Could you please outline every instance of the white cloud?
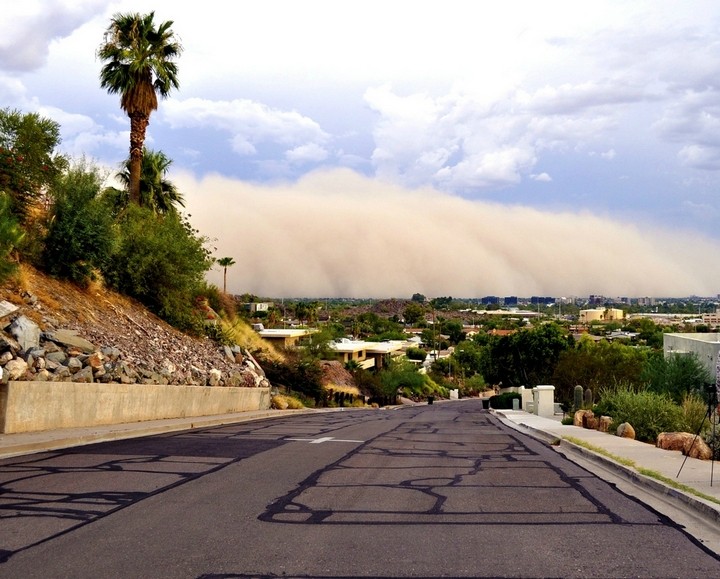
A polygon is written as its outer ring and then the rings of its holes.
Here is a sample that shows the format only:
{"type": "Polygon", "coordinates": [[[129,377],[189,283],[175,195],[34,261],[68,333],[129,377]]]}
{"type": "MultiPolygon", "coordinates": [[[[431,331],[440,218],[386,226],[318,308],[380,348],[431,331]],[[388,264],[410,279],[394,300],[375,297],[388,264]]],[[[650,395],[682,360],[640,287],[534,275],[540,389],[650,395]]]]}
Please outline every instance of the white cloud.
{"type": "Polygon", "coordinates": [[[0,21],[0,69],[18,72],[29,71],[39,68],[45,63],[48,57],[50,44],[53,40],[67,36],[91,18],[105,9],[107,2],[103,0],[25,0],[21,2],[13,0],[12,15],[5,14],[0,21]]]}
{"type": "Polygon", "coordinates": [[[678,156],[682,163],[688,166],[700,169],[713,170],[720,170],[720,148],[716,147],[710,147],[699,145],[686,145],[679,150],[678,156]]]}
{"type": "Polygon", "coordinates": [[[548,173],[544,172],[543,172],[539,174],[532,174],[531,177],[533,180],[541,182],[552,182],[552,178],[548,173]]]}
{"type": "Polygon", "coordinates": [[[328,153],[326,149],[315,143],[308,143],[294,148],[286,152],[286,157],[290,162],[298,164],[308,163],[312,162],[313,163],[321,162],[327,159],[328,153]]]}
{"type": "Polygon", "coordinates": [[[162,109],[162,118],[173,128],[210,128],[220,131],[230,133],[234,151],[242,155],[254,155],[257,151],[257,146],[264,143],[279,144],[289,148],[288,157],[312,152],[316,155],[322,144],[328,141],[329,137],[314,120],[295,111],[278,110],[263,104],[244,99],[229,101],[211,101],[206,99],[192,98],[184,100],[171,99],[164,103],[162,109]],[[298,146],[306,147],[297,151],[298,146]],[[314,150],[311,145],[317,145],[314,150]]]}
{"type": "MultiPolygon", "coordinates": [[[[618,126],[621,114],[604,106],[612,99],[603,93],[597,97],[590,95],[591,90],[581,90],[576,105],[570,106],[571,95],[546,93],[543,107],[533,106],[528,95],[509,86],[491,91],[466,90],[466,86],[458,85],[445,95],[433,97],[426,93],[415,93],[402,97],[386,85],[366,91],[365,100],[378,117],[374,130],[375,148],[372,158],[378,175],[412,186],[428,182],[447,190],[462,191],[505,187],[517,184],[530,174],[542,152],[550,150],[573,150],[601,140],[618,126]],[[566,114],[560,114],[564,107],[570,107],[566,114]],[[555,97],[559,102],[550,106],[555,97]],[[579,109],[589,109],[581,114],[579,109]],[[593,101],[598,107],[589,106],[593,101]]],[[[615,152],[611,150],[602,155],[611,159],[615,152]]]]}
{"type": "Polygon", "coordinates": [[[546,86],[536,91],[532,94],[520,93],[519,102],[531,111],[546,115],[567,115],[581,112],[598,107],[612,106],[642,102],[657,97],[650,97],[643,86],[628,86],[624,81],[607,79],[603,83],[589,82],[574,85],[567,83],[557,86],[546,86]]]}
{"type": "MultiPolygon", "coordinates": [[[[365,178],[349,170],[316,171],[295,184],[260,186],[213,176],[199,181],[187,173],[173,177],[185,194],[193,225],[214,239],[218,255],[234,256],[238,264],[228,271],[229,290],[238,294],[246,291],[265,296],[305,296],[408,297],[416,292],[437,296],[607,294],[612,295],[714,295],[720,285],[720,271],[707,266],[707,255],[717,255],[720,245],[695,233],[641,227],[585,213],[558,213],[466,200],[427,188],[410,190],[379,180],[365,178]],[[618,255],[632,255],[632,259],[618,259],[618,255]]],[[[211,273],[211,282],[221,283],[218,272],[211,273]]]]}

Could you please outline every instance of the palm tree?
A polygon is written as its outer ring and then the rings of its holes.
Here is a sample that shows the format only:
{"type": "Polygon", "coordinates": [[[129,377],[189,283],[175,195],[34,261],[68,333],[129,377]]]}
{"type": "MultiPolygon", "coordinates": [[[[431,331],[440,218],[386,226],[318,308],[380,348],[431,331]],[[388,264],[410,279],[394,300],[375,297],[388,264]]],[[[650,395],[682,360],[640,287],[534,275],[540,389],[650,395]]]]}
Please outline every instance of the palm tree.
{"type": "MultiPolygon", "coordinates": [[[[176,205],[184,206],[184,199],[174,184],[165,178],[172,161],[163,152],[145,149],[142,156],[141,169],[139,204],[150,209],[157,214],[166,214],[176,210],[176,205]]],[[[131,159],[127,159],[123,164],[122,170],[115,175],[128,191],[129,189],[131,166],[131,159]]]]}
{"type": "Polygon", "coordinates": [[[234,258],[230,257],[218,258],[217,262],[223,269],[223,293],[226,293],[226,282],[227,268],[235,264],[234,258]]]}
{"type": "Polygon", "coordinates": [[[164,99],[173,88],[179,88],[177,65],[174,60],[183,50],[171,29],[172,21],[163,22],[156,28],[154,22],[154,12],[144,15],[137,13],[115,14],[105,33],[103,43],[96,54],[105,63],[100,72],[101,87],[113,94],[120,94],[122,108],[130,118],[130,172],[129,191],[130,201],[138,203],[140,199],[141,162],[146,132],[151,112],[158,108],[158,94],[164,99]]]}

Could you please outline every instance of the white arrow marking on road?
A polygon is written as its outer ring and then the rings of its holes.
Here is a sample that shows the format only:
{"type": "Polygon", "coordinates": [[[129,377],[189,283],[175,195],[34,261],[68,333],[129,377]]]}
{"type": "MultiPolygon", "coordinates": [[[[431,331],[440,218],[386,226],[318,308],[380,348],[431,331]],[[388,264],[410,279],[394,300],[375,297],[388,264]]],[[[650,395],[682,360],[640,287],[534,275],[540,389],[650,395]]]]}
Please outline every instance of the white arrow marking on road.
{"type": "Polygon", "coordinates": [[[285,439],[291,441],[301,441],[308,442],[312,444],[318,444],[326,442],[340,442],[357,443],[361,443],[365,441],[359,440],[336,439],[333,437],[324,437],[316,439],[293,438],[285,439]]]}

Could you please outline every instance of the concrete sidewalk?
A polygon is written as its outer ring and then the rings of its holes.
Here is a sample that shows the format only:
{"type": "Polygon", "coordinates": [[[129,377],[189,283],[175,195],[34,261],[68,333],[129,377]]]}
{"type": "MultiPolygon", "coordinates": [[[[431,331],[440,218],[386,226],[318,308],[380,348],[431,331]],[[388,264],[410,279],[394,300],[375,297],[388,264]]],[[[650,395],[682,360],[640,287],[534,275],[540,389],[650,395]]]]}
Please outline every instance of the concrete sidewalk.
{"type": "Polygon", "coordinates": [[[498,410],[493,412],[507,424],[525,433],[583,456],[591,462],[598,464],[636,485],[640,485],[655,493],[659,493],[702,516],[720,527],[720,462],[705,461],[686,457],[679,451],[662,450],[653,445],[571,425],[562,425],[559,420],[537,416],[523,411],[498,410]],[[658,478],[641,474],[640,469],[646,469],[665,478],[669,481],[665,482],[658,478]],[[672,482],[694,490],[702,496],[674,487],[672,482]],[[593,452],[592,448],[600,449],[605,453],[593,452]],[[622,463],[631,460],[631,465],[622,463]],[[585,448],[583,444],[589,445],[591,449],[585,448]]]}

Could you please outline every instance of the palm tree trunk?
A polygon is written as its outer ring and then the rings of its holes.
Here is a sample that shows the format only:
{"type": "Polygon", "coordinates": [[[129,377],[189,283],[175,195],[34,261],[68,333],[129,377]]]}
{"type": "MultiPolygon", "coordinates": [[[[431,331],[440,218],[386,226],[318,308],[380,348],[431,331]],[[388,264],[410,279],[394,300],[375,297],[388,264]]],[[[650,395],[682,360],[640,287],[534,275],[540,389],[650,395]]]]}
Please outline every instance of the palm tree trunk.
{"type": "Polygon", "coordinates": [[[226,283],[227,267],[224,267],[223,288],[223,292],[224,294],[227,293],[226,290],[226,283]]]}
{"type": "Polygon", "coordinates": [[[149,123],[149,115],[140,112],[136,112],[129,116],[131,123],[130,132],[130,171],[129,194],[129,199],[131,203],[139,204],[140,200],[140,187],[142,163],[142,154],[146,133],[147,127],[149,123]]]}

